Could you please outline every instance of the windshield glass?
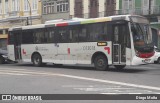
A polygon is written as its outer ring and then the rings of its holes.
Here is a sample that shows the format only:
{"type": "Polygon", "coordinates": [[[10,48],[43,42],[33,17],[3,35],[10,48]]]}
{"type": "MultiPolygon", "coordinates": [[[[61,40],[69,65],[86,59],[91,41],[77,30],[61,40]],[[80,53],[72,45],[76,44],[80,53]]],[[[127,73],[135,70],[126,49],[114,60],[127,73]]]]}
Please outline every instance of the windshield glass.
{"type": "Polygon", "coordinates": [[[137,51],[142,52],[150,52],[154,50],[154,46],[152,44],[152,35],[151,28],[150,28],[148,20],[146,18],[138,16],[132,16],[130,17],[131,23],[131,33],[133,37],[134,46],[137,51]]]}
{"type": "Polygon", "coordinates": [[[155,49],[156,52],[160,52],[160,49],[156,48],[155,49]]]}
{"type": "Polygon", "coordinates": [[[142,46],[146,44],[151,44],[152,42],[151,32],[150,27],[148,24],[136,23],[131,23],[131,31],[133,36],[134,42],[134,44],[138,46],[142,46]]]}

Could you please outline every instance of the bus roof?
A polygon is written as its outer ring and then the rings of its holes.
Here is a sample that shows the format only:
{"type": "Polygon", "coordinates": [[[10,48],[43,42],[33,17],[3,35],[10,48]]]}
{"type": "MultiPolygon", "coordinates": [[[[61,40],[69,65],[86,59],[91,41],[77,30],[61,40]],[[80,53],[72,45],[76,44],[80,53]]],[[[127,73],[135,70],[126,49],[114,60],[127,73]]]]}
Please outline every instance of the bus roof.
{"type": "MultiPolygon", "coordinates": [[[[62,20],[51,22],[53,21],[49,22],[50,21],[46,22],[45,26],[48,27],[52,27],[50,26],[55,27],[66,26],[73,25],[86,24],[93,23],[104,22],[108,21],[121,20],[128,20],[128,21],[130,20],[126,17],[132,16],[130,15],[118,15],[114,16],[105,17],[95,18],[86,19],[82,18],[75,18],[68,20],[62,20]]],[[[136,16],[135,14],[134,16],[136,16]]]]}
{"type": "Polygon", "coordinates": [[[38,28],[36,29],[40,28],[44,28],[46,26],[43,24],[38,24],[36,25],[32,25],[22,26],[9,28],[9,31],[20,30],[33,29],[38,28]]]}
{"type": "Polygon", "coordinates": [[[81,18],[74,18],[69,20],[65,20],[61,19],[57,20],[46,21],[45,24],[29,25],[28,26],[16,27],[10,28],[9,31],[16,30],[21,28],[22,30],[31,29],[39,28],[52,27],[57,27],[66,26],[73,25],[86,24],[93,23],[104,22],[108,21],[121,20],[125,20],[129,21],[128,17],[130,16],[134,16],[141,17],[143,16],[135,15],[118,15],[114,16],[110,16],[106,17],[94,18],[87,19],[81,18]]]}

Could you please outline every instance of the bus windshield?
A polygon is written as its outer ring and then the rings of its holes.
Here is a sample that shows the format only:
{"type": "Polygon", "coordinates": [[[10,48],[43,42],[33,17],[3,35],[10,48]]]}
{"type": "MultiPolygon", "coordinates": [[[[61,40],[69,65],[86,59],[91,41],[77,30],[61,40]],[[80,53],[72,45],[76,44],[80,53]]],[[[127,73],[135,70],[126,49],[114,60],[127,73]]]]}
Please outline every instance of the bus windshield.
{"type": "Polygon", "coordinates": [[[136,50],[137,49],[139,51],[143,52],[147,52],[147,49],[149,53],[151,51],[151,48],[148,47],[153,47],[151,46],[152,44],[152,36],[151,31],[148,20],[146,18],[136,17],[131,17],[131,22],[132,20],[131,25],[131,30],[133,37],[134,45],[136,50]],[[145,48],[146,46],[147,48],[145,48]]]}
{"type": "Polygon", "coordinates": [[[131,25],[131,30],[132,32],[135,45],[136,45],[139,46],[137,45],[141,46],[146,44],[150,44],[152,42],[150,28],[148,24],[133,23],[131,25]]]}

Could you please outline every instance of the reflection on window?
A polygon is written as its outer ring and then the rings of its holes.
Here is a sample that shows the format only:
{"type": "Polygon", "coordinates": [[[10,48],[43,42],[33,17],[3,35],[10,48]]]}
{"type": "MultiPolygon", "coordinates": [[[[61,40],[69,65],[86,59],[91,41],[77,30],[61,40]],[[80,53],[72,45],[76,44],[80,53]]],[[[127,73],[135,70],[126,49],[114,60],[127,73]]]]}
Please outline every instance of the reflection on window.
{"type": "Polygon", "coordinates": [[[91,24],[87,25],[88,31],[87,35],[88,33],[88,41],[104,41],[109,40],[109,36],[107,34],[107,23],[97,23],[95,24],[91,24]]]}
{"type": "Polygon", "coordinates": [[[57,30],[57,37],[59,38],[57,38],[60,43],[64,43],[68,42],[68,30],[65,28],[59,28],[61,29],[57,30]]]}
{"type": "Polygon", "coordinates": [[[37,44],[41,43],[45,43],[46,41],[44,34],[44,30],[42,29],[43,30],[38,29],[34,31],[34,42],[37,44]]]}
{"type": "Polygon", "coordinates": [[[131,28],[132,34],[135,42],[142,42],[138,45],[144,45],[144,43],[148,44],[152,42],[151,31],[149,25],[144,24],[132,23],[131,28]]]}
{"type": "Polygon", "coordinates": [[[69,32],[69,42],[78,42],[78,29],[76,28],[71,28],[69,32]]]}

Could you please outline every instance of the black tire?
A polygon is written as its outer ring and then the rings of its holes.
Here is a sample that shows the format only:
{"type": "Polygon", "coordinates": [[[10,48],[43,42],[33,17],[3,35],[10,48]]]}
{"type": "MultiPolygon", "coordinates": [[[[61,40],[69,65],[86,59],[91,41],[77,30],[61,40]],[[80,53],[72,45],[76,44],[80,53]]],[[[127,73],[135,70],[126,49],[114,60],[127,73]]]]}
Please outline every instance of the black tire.
{"type": "Polygon", "coordinates": [[[124,69],[126,65],[114,65],[117,70],[123,70],[124,69]]]}
{"type": "Polygon", "coordinates": [[[0,64],[4,64],[5,60],[0,54],[0,64]]]}
{"type": "Polygon", "coordinates": [[[97,70],[104,71],[108,69],[108,62],[107,58],[103,55],[97,55],[94,59],[94,65],[97,70]]]}
{"type": "Polygon", "coordinates": [[[160,64],[160,56],[157,61],[158,64],[160,64]]]}
{"type": "Polygon", "coordinates": [[[62,64],[53,64],[54,67],[62,67],[64,65],[62,64]]]}
{"type": "Polygon", "coordinates": [[[43,62],[42,64],[42,59],[40,55],[38,54],[34,54],[32,58],[33,65],[38,67],[42,66],[43,62]]]}
{"type": "Polygon", "coordinates": [[[159,62],[155,61],[154,60],[154,64],[157,64],[159,62]]]}

